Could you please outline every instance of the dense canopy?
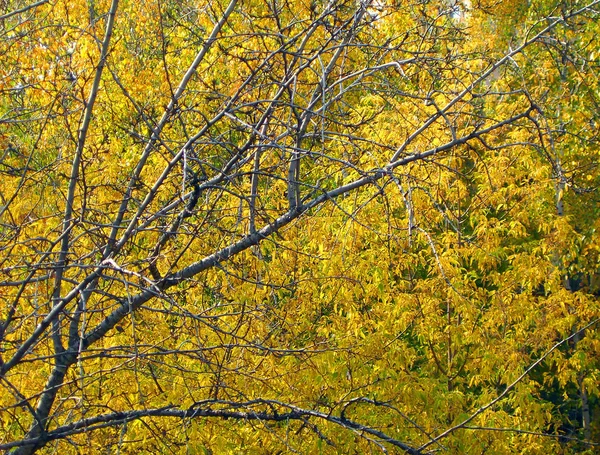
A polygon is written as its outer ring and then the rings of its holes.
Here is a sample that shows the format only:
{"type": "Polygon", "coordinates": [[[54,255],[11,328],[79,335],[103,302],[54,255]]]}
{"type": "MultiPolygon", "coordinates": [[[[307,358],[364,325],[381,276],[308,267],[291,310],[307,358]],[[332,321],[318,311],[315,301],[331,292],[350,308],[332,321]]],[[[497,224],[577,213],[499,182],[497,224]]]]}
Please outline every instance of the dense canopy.
{"type": "Polygon", "coordinates": [[[298,0],[4,0],[0,10],[0,449],[14,454],[53,453],[252,454],[301,453],[595,454],[600,444],[600,270],[600,146],[600,0],[298,0]]]}

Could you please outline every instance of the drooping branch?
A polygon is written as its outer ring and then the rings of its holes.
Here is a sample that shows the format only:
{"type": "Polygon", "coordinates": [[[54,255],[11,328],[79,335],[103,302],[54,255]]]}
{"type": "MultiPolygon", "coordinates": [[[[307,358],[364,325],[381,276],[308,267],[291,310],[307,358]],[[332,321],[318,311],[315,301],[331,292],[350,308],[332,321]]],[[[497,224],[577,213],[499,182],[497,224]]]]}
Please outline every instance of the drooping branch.
{"type": "Polygon", "coordinates": [[[220,400],[206,400],[196,404],[187,409],[182,409],[176,406],[168,406],[160,408],[108,413],[80,420],[57,428],[41,436],[8,443],[0,444],[0,450],[5,450],[36,445],[40,446],[56,440],[109,427],[121,426],[125,423],[150,417],[175,418],[185,420],[206,418],[232,419],[241,421],[280,422],[299,421],[304,422],[313,419],[331,423],[355,432],[361,435],[367,435],[375,437],[380,441],[400,449],[410,455],[425,455],[426,453],[392,437],[381,431],[359,423],[353,420],[313,410],[306,409],[273,400],[258,399],[247,402],[231,402],[220,400]]]}

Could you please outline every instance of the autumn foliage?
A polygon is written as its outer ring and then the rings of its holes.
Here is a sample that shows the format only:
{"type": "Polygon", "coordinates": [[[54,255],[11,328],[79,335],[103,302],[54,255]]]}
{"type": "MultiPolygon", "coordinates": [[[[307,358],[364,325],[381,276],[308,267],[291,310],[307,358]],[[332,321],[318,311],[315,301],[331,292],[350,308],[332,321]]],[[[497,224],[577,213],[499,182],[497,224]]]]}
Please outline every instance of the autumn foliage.
{"type": "Polygon", "coordinates": [[[253,454],[306,453],[592,454],[600,448],[600,195],[599,0],[420,1],[134,0],[5,0],[0,7],[0,449],[14,454],[51,453],[253,454]]]}

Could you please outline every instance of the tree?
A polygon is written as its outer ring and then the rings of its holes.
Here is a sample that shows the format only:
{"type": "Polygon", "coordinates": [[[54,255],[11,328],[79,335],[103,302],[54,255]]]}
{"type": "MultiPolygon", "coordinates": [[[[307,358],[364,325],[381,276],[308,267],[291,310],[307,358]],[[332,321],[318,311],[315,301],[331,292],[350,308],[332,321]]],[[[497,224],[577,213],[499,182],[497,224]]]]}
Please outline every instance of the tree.
{"type": "Polygon", "coordinates": [[[596,298],[598,145],[597,2],[473,2],[426,1],[408,5],[380,2],[130,1],[57,2],[4,2],[1,18],[1,195],[2,301],[0,384],[1,448],[22,455],[57,447],[61,452],[268,453],[287,451],[363,453],[374,448],[410,453],[572,453],[598,444],[598,303],[596,298]]]}

